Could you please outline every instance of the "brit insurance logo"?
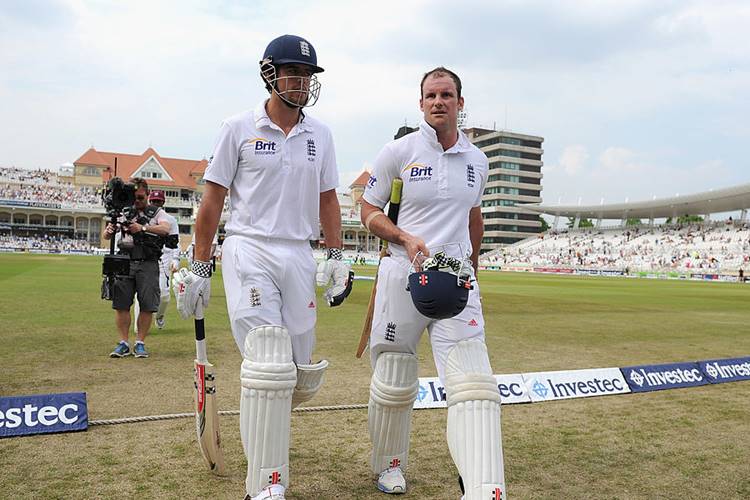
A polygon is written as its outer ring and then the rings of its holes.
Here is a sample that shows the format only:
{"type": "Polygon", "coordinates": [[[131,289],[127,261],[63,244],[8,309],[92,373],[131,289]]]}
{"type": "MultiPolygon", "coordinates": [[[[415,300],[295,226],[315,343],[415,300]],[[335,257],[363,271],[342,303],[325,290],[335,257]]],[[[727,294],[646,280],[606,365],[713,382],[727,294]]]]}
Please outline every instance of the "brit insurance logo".
{"type": "Polygon", "coordinates": [[[377,182],[377,178],[375,176],[371,175],[370,176],[368,180],[366,188],[369,189],[374,188],[377,182]]]}
{"type": "Polygon", "coordinates": [[[424,164],[415,162],[407,165],[401,171],[403,177],[404,175],[408,176],[408,181],[413,182],[430,181],[432,177],[432,167],[424,164]]]}
{"type": "Polygon", "coordinates": [[[248,140],[248,143],[253,144],[254,153],[256,156],[261,155],[276,155],[276,149],[277,145],[276,143],[261,137],[258,137],[248,140]]]}

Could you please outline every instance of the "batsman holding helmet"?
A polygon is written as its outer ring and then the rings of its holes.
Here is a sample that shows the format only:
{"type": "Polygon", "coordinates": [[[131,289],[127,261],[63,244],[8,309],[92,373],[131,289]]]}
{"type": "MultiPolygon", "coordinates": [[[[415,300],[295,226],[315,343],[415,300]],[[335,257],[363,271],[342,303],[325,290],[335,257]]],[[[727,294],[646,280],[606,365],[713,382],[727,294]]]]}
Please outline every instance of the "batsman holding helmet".
{"type": "Polygon", "coordinates": [[[373,367],[369,406],[369,430],[372,443],[371,467],[378,477],[377,488],[386,493],[404,493],[406,489],[405,473],[408,461],[411,410],[418,391],[417,345],[424,328],[428,331],[439,377],[446,387],[448,411],[447,439],[451,455],[459,472],[465,500],[497,500],[506,499],[500,421],[500,396],[487,353],[478,285],[475,278],[483,231],[481,199],[487,179],[488,159],[457,127],[458,115],[464,104],[459,76],[441,66],[425,74],[422,80],[420,106],[424,118],[417,131],[387,144],[377,157],[362,203],[361,220],[371,232],[389,242],[390,256],[384,257],[379,266],[370,343],[371,362],[373,367]],[[392,181],[398,177],[403,183],[398,220],[396,225],[382,212],[391,194],[392,181]]]}
{"type": "Polygon", "coordinates": [[[302,110],[316,103],[320,88],[316,74],[321,72],[313,45],[299,36],[285,35],[271,41],[260,62],[260,75],[271,97],[252,109],[229,118],[223,122],[215,150],[204,176],[206,185],[196,223],[196,240],[191,272],[182,278],[177,307],[184,316],[195,314],[198,303],[207,307],[210,294],[210,251],[227,191],[230,195],[230,217],[225,227],[227,236],[223,244],[223,277],[231,329],[244,360],[241,367],[240,432],[248,463],[246,489],[248,499],[283,499],[289,480],[290,409],[312,398],[321,386],[327,360],[312,364],[316,317],[316,275],[319,284],[332,283],[325,294],[328,305],[340,305],[351,289],[350,268],[342,259],[340,208],[335,190],[338,180],[332,135],[327,127],[302,110]],[[316,267],[309,240],[318,240],[320,221],[328,250],[328,259],[316,267]]]}

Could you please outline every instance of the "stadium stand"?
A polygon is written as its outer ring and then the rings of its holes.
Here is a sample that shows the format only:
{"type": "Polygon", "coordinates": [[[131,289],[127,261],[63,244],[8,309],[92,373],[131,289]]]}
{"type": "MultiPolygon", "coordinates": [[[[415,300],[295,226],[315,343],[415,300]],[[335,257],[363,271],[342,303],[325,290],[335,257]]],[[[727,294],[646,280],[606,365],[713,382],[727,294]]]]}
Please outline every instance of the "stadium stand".
{"type": "Polygon", "coordinates": [[[32,253],[36,252],[45,253],[80,253],[87,254],[94,252],[94,247],[88,242],[84,240],[77,240],[61,236],[45,235],[31,237],[0,235],[0,252],[28,252],[32,253]]]}
{"type": "Polygon", "coordinates": [[[616,270],[627,272],[639,271],[654,272],[674,271],[681,272],[703,271],[708,272],[734,273],[750,264],[750,224],[744,222],[724,221],[705,224],[646,226],[634,226],[605,229],[579,229],[556,233],[549,232],[481,256],[481,264],[506,268],[527,267],[554,267],[616,270]]]}

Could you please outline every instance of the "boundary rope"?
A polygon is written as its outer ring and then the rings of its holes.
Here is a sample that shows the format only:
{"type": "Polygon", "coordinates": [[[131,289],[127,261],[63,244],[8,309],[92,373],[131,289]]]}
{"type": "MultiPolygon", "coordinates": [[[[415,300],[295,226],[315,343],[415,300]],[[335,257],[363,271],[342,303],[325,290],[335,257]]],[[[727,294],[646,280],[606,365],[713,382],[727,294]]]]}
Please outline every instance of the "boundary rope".
{"type": "MultiPolygon", "coordinates": [[[[181,413],[158,415],[112,419],[94,420],[89,421],[88,425],[91,426],[124,424],[151,421],[167,420],[185,418],[191,418],[196,415],[193,411],[188,413],[181,413]]],[[[291,411],[295,412],[310,412],[333,411],[364,409],[368,408],[368,404],[352,404],[350,405],[324,406],[310,407],[298,407],[291,411]]],[[[239,410],[224,410],[217,412],[221,415],[239,415],[239,410]]]]}

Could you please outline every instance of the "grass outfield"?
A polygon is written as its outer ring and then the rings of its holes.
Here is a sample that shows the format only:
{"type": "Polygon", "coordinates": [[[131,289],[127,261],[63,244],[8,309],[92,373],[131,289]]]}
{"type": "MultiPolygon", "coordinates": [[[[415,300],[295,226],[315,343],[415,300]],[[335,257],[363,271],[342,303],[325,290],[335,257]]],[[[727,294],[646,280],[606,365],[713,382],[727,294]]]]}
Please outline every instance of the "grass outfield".
{"type": "MultiPolygon", "coordinates": [[[[750,498],[750,381],[670,391],[509,406],[502,408],[507,487],[510,498],[586,499],[591,498],[750,498]]],[[[490,356],[496,374],[685,361],[750,355],[750,287],[737,284],[487,273],[480,274],[490,356]]],[[[0,255],[0,364],[6,369],[0,383],[0,395],[86,391],[91,420],[192,411],[192,366],[194,355],[192,322],[179,320],[172,302],[166,327],[147,338],[150,359],[109,359],[117,338],[110,304],[99,299],[101,258],[87,257],[0,255]]],[[[218,479],[207,473],[199,453],[192,419],[91,427],[88,432],[0,439],[0,498],[243,498],[245,469],[236,416],[222,416],[222,436],[230,476],[218,479]]],[[[290,499],[384,498],[376,489],[368,468],[369,442],[365,410],[293,414],[290,499]]],[[[317,355],[331,360],[325,385],[311,406],[367,402],[370,363],[353,358],[372,282],[359,281],[347,302],[338,309],[319,308],[317,355]]],[[[459,499],[455,470],[445,442],[445,409],[414,412],[407,498],[459,499]]],[[[220,409],[239,408],[239,356],[228,326],[221,278],[213,280],[212,300],[206,316],[209,359],[217,366],[220,409]]],[[[421,377],[436,375],[429,348],[424,338],[419,353],[421,377]]],[[[357,268],[359,274],[372,274],[373,268],[357,268]]]]}

